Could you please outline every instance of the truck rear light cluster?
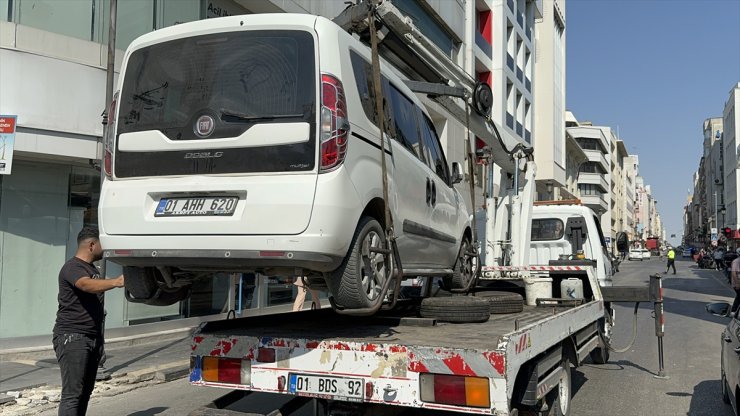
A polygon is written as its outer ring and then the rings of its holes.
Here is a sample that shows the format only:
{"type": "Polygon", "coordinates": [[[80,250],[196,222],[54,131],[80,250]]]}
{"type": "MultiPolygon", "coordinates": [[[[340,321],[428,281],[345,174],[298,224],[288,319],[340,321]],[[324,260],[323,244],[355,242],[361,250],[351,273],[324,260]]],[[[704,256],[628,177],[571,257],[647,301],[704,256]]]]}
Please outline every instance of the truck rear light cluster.
{"type": "Polygon", "coordinates": [[[472,407],[480,407],[485,408],[490,407],[490,388],[488,378],[434,374],[424,373],[420,375],[420,384],[421,400],[425,402],[472,407]]]}
{"type": "Polygon", "coordinates": [[[347,113],[346,100],[342,83],[334,76],[327,74],[322,74],[321,79],[322,90],[321,97],[320,126],[320,172],[325,172],[333,170],[342,164],[346,156],[349,128],[347,113]]]}
{"type": "Polygon", "coordinates": [[[203,357],[201,374],[204,381],[248,385],[251,383],[251,364],[249,360],[244,360],[236,358],[211,357],[203,357]]]}
{"type": "Polygon", "coordinates": [[[108,115],[108,122],[104,139],[104,160],[103,167],[105,175],[110,179],[112,175],[112,154],[114,147],[114,143],[116,123],[116,109],[119,92],[115,92],[114,96],[109,108],[108,115]]]}

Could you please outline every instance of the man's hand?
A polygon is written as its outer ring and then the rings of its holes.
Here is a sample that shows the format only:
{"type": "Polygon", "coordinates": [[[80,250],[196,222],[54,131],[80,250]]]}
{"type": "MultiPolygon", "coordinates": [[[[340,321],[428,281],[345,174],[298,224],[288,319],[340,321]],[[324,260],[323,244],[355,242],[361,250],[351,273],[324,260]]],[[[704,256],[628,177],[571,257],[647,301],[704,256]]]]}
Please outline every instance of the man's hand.
{"type": "Polygon", "coordinates": [[[124,287],[124,276],[122,273],[121,275],[114,279],[112,279],[112,283],[116,286],[114,287],[120,288],[124,287]]]}

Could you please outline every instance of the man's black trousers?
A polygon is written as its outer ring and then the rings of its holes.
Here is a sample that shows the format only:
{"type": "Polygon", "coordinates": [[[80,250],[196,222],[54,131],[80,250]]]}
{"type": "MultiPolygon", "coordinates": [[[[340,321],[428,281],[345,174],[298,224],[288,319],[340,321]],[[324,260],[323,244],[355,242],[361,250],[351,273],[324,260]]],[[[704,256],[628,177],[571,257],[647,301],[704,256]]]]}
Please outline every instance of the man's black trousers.
{"type": "Polygon", "coordinates": [[[667,268],[666,272],[667,274],[671,267],[673,268],[673,273],[676,274],[675,261],[674,259],[668,259],[667,262],[667,268]]]}
{"type": "Polygon", "coordinates": [[[73,333],[54,335],[53,340],[53,346],[61,369],[62,387],[61,399],[58,416],[81,416],[86,414],[90,397],[94,388],[97,369],[103,346],[102,336],[96,336],[73,333]]]}

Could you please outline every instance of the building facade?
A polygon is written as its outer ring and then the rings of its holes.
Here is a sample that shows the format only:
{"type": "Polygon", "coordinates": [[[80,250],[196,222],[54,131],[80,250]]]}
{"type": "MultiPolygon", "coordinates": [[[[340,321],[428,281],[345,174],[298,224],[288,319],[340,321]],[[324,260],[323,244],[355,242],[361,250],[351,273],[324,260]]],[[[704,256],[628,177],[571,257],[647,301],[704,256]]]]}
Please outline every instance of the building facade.
{"type": "Polygon", "coordinates": [[[723,224],[732,229],[732,238],[736,239],[740,238],[740,232],[737,231],[740,227],[740,195],[738,194],[740,181],[740,169],[738,169],[740,158],[740,81],[729,92],[729,96],[724,105],[723,116],[723,131],[721,134],[721,140],[723,144],[724,190],[724,197],[726,213],[723,224]]]}
{"type": "Polygon", "coordinates": [[[543,0],[542,18],[535,21],[535,38],[537,45],[537,53],[534,60],[534,77],[535,81],[534,98],[537,116],[534,120],[535,142],[535,161],[538,167],[537,182],[538,199],[572,199],[576,195],[569,191],[567,184],[566,137],[565,128],[565,60],[566,45],[565,0],[543,0]]]}

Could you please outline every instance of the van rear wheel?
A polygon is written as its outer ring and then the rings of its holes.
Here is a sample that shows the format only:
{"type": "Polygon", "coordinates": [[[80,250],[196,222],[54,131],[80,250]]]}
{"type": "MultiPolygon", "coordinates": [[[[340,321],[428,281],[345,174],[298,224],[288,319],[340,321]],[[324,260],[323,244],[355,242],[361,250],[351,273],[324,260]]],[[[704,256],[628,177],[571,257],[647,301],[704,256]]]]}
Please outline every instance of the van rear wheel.
{"type": "Polygon", "coordinates": [[[390,278],[392,271],[391,261],[386,261],[386,255],[372,250],[386,248],[386,240],[384,231],[377,220],[370,217],[362,217],[355,232],[348,254],[338,269],[333,272],[330,281],[330,288],[336,304],[346,309],[353,309],[368,308],[383,300],[379,299],[383,285],[390,278]]]}

